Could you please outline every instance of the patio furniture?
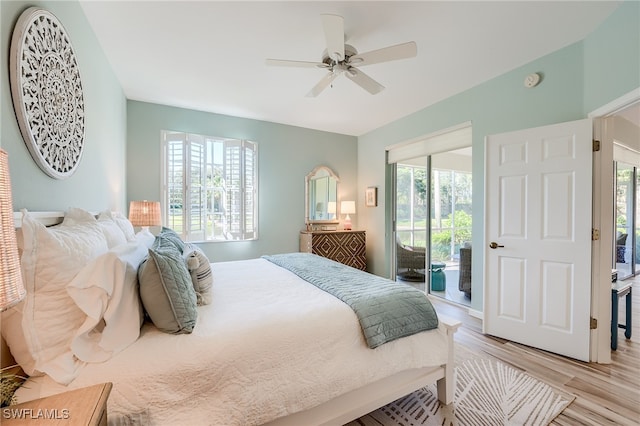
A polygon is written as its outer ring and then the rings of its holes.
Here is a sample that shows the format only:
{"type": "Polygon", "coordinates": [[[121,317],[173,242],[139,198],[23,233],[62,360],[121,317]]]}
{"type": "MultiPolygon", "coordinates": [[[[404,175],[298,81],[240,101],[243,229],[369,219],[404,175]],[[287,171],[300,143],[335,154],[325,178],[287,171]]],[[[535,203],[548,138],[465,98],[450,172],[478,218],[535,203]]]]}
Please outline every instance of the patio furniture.
{"type": "Polygon", "coordinates": [[[431,291],[446,291],[446,276],[444,272],[446,265],[445,263],[435,261],[431,263],[431,291]]]}
{"type": "Polygon", "coordinates": [[[402,244],[398,238],[397,241],[397,270],[406,269],[406,271],[397,274],[398,278],[405,281],[420,282],[425,282],[425,275],[418,270],[425,270],[426,249],[422,247],[414,247],[402,244]]]}
{"type": "Polygon", "coordinates": [[[459,280],[458,287],[460,291],[464,292],[467,297],[471,297],[471,265],[472,251],[471,247],[460,247],[459,272],[459,280]]]}
{"type": "Polygon", "coordinates": [[[618,336],[618,328],[624,329],[626,338],[631,339],[632,327],[632,282],[628,281],[617,281],[612,284],[612,293],[611,297],[612,307],[611,332],[611,350],[617,350],[618,336]],[[619,324],[618,318],[619,312],[619,299],[625,296],[625,324],[619,324]]]}

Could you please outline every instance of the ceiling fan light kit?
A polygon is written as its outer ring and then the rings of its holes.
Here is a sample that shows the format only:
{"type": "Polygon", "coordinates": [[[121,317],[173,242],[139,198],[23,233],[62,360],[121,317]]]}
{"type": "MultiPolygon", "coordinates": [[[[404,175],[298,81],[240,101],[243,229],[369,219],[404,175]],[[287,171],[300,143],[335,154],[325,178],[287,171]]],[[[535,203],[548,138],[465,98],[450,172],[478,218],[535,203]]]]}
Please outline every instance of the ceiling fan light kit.
{"type": "Polygon", "coordinates": [[[371,94],[376,94],[382,91],[385,87],[361,71],[358,67],[379,63],[414,57],[417,55],[417,46],[415,42],[409,42],[383,48],[360,54],[354,47],[345,43],[343,18],[339,15],[323,14],[321,18],[327,47],[323,54],[321,62],[314,62],[273,59],[267,59],[265,64],[275,66],[302,67],[312,67],[325,69],[329,72],[308,92],[307,97],[313,97],[317,96],[332,83],[335,78],[342,74],[371,94]]]}

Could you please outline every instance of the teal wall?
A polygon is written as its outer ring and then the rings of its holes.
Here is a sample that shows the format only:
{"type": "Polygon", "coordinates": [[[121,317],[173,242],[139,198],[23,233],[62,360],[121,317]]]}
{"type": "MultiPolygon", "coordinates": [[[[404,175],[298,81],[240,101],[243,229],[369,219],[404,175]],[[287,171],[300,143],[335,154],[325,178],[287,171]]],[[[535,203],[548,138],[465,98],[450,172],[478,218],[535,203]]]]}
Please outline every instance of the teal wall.
{"type": "Polygon", "coordinates": [[[632,89],[640,87],[640,3],[636,0],[626,1],[597,29],[584,40],[584,107],[583,111],[585,115],[610,102],[626,94],[632,89]]]}
{"type": "MultiPolygon", "coordinates": [[[[638,46],[640,35],[640,2],[626,2],[619,7],[601,26],[584,40],[557,51],[450,98],[359,137],[358,144],[358,181],[360,186],[379,185],[381,204],[377,209],[367,209],[359,219],[361,227],[367,230],[368,243],[367,252],[372,272],[384,276],[390,276],[390,223],[385,205],[389,205],[390,197],[385,164],[385,149],[391,145],[426,135],[465,122],[473,122],[473,191],[474,195],[473,218],[473,247],[483,247],[484,229],[484,190],[483,186],[484,164],[484,140],[487,135],[585,118],[589,112],[635,89],[640,87],[640,50],[638,46]],[[543,76],[540,85],[532,89],[526,89],[523,84],[524,76],[536,71],[543,76]]],[[[481,312],[483,301],[483,252],[479,249],[473,251],[472,308],[481,312]]]]}
{"type": "Polygon", "coordinates": [[[0,146],[8,152],[12,183],[14,210],[25,208],[32,210],[65,210],[72,206],[95,210],[113,209],[123,211],[126,200],[125,186],[126,178],[125,168],[126,158],[126,98],[78,2],[30,1],[1,1],[0,6],[0,55],[1,59],[0,74],[0,146]],[[64,26],[72,41],[79,67],[84,90],[85,114],[85,144],[82,158],[77,170],[72,176],[64,180],[53,179],[40,170],[32,158],[22,138],[15,115],[10,92],[8,59],[12,32],[16,22],[22,12],[31,5],[41,7],[53,13],[64,26]]]}
{"type": "MultiPolygon", "coordinates": [[[[238,242],[214,242],[198,244],[213,262],[258,257],[263,254],[298,251],[299,245],[299,231],[305,228],[304,217],[305,176],[317,165],[327,165],[340,177],[339,199],[357,199],[356,189],[357,173],[354,166],[357,161],[357,138],[343,135],[266,122],[134,101],[129,101],[127,109],[128,134],[127,159],[127,192],[129,200],[161,200],[161,145],[160,134],[163,129],[254,141],[258,143],[259,157],[259,237],[258,241],[238,242]]],[[[357,213],[353,218],[353,224],[357,226],[357,213]]]]}
{"type": "MultiPolygon", "coordinates": [[[[304,176],[317,165],[324,164],[334,169],[341,179],[340,198],[357,200],[357,214],[353,216],[354,227],[367,230],[369,267],[373,273],[389,276],[388,213],[385,208],[389,195],[386,182],[385,147],[469,121],[473,123],[473,147],[474,195],[474,246],[481,247],[483,236],[483,157],[484,137],[489,134],[583,118],[590,112],[640,86],[640,2],[626,1],[595,31],[584,40],[541,58],[473,88],[380,128],[358,138],[271,123],[126,100],[118,82],[78,3],[55,1],[1,1],[0,6],[0,146],[9,152],[15,209],[62,210],[74,205],[97,211],[108,208],[127,212],[130,199],[160,199],[160,129],[167,129],[254,140],[260,144],[260,240],[253,242],[209,243],[202,246],[213,261],[249,258],[263,254],[298,250],[298,232],[304,225],[304,176]],[[64,25],[73,42],[83,80],[86,111],[86,135],[83,159],[76,173],[66,180],[52,180],[36,166],[22,140],[11,102],[7,61],[12,30],[21,12],[29,6],[41,6],[53,12],[64,25]],[[379,207],[364,208],[364,187],[379,187],[379,207]],[[525,75],[536,71],[543,75],[542,83],[534,89],[524,89],[522,82],[525,75]]],[[[474,286],[473,309],[482,309],[482,251],[475,249],[473,261],[474,286]]]]}

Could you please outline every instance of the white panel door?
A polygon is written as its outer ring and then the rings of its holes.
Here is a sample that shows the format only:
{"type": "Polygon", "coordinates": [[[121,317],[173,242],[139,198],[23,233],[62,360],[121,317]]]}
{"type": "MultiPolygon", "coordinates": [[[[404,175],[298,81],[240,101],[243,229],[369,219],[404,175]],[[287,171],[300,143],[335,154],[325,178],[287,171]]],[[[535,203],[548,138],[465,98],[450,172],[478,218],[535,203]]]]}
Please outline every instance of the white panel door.
{"type": "Polygon", "coordinates": [[[485,259],[484,332],[513,341],[585,361],[589,360],[591,268],[592,184],[592,125],[590,119],[495,135],[487,137],[485,147],[485,259]]]}

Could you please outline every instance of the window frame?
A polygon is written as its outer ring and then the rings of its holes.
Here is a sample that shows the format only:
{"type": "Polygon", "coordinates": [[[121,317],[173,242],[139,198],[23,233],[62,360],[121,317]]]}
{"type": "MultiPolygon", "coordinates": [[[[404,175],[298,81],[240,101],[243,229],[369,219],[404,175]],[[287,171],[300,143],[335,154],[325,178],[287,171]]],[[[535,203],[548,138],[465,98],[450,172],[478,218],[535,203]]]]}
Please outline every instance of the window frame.
{"type": "Polygon", "coordinates": [[[173,225],[184,240],[192,242],[211,242],[251,241],[259,239],[259,187],[259,156],[258,143],[250,140],[220,137],[163,129],[161,133],[161,204],[163,223],[170,227],[173,225]],[[220,211],[216,211],[215,194],[222,194],[222,220],[218,223],[215,218],[220,216],[220,211]],[[181,200],[179,215],[172,211],[176,192],[181,200]],[[187,202],[194,197],[199,198],[200,209],[192,210],[192,202],[187,202]],[[235,190],[228,187],[230,173],[235,173],[233,177],[237,185],[235,190]],[[237,211],[231,207],[230,197],[241,201],[237,211]],[[194,165],[194,147],[198,147],[199,163],[194,165]],[[172,179],[175,174],[172,170],[182,170],[181,179],[172,179]],[[221,177],[222,185],[214,185],[216,175],[221,177]],[[171,193],[171,187],[182,186],[182,190],[171,193]],[[172,143],[180,144],[181,148],[170,150],[172,143]],[[181,224],[177,227],[174,221],[181,216],[181,224]],[[213,157],[221,147],[221,158],[213,157]],[[170,164],[172,155],[181,157],[170,164]],[[215,233],[221,222],[223,232],[215,233]],[[235,169],[230,167],[230,160],[235,160],[235,169]],[[200,189],[193,192],[192,188],[198,184],[200,189]],[[194,175],[199,175],[195,182],[191,179],[194,175]],[[214,144],[222,144],[216,148],[214,144]]]}

